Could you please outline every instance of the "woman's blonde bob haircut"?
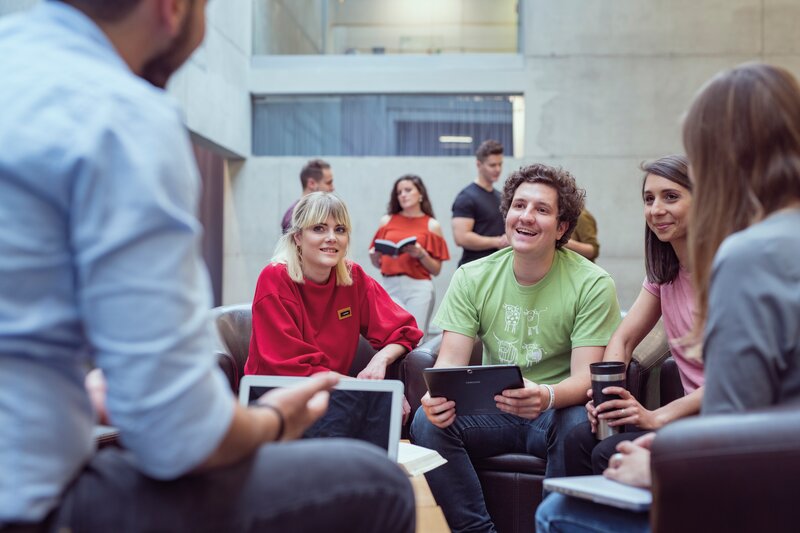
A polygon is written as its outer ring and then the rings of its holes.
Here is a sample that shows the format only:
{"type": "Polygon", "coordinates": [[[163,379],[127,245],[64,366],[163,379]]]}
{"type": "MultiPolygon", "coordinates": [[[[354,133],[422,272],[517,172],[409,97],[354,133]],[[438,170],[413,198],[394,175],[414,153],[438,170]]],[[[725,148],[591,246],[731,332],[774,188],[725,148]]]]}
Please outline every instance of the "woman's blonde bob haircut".
{"type": "MultiPolygon", "coordinates": [[[[343,200],[333,193],[325,192],[314,192],[303,197],[294,208],[290,227],[284,235],[278,241],[271,261],[285,264],[290,278],[297,283],[305,283],[302,267],[302,256],[297,241],[304,230],[318,224],[325,223],[330,216],[336,223],[344,226],[348,237],[351,235],[352,227],[348,210],[343,200]]],[[[353,284],[349,263],[346,259],[350,240],[342,258],[335,267],[336,285],[348,286],[353,284]]]]}

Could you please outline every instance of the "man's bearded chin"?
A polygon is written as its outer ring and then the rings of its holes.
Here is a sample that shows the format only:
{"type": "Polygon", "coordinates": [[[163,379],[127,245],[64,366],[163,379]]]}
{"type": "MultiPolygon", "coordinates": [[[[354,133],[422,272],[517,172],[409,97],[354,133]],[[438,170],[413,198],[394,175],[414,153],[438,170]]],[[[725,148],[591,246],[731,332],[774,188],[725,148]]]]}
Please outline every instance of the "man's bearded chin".
{"type": "Polygon", "coordinates": [[[181,66],[182,62],[177,61],[170,55],[160,55],[148,62],[143,68],[141,77],[158,88],[165,89],[168,81],[173,73],[181,66]]]}
{"type": "Polygon", "coordinates": [[[191,22],[191,17],[187,16],[180,31],[168,48],[156,56],[150,59],[143,67],[141,77],[155,86],[159,88],[164,89],[173,73],[180,68],[189,57],[194,50],[190,48],[189,42],[192,31],[190,26],[191,22]]]}

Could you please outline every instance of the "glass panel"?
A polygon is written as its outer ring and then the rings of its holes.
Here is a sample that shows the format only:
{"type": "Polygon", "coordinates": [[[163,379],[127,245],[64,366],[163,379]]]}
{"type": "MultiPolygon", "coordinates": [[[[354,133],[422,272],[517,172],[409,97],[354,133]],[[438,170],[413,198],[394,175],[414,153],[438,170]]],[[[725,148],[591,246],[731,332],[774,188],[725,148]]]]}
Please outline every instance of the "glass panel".
{"type": "Polygon", "coordinates": [[[255,155],[286,156],[471,156],[482,141],[489,138],[497,139],[506,147],[508,156],[521,156],[524,113],[523,97],[517,95],[329,95],[325,96],[266,96],[255,99],[253,111],[253,151],[255,155]]]}
{"type": "Polygon", "coordinates": [[[518,49],[518,0],[254,0],[253,50],[255,55],[314,54],[429,54],[452,53],[516,53],[518,49]]]}

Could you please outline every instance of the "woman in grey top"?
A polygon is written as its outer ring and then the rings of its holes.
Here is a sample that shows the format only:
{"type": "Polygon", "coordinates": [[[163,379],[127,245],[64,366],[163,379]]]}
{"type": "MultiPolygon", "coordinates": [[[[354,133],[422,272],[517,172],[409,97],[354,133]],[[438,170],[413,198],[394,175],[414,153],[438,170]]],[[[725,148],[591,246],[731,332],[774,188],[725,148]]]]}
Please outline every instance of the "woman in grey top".
{"type": "Polygon", "coordinates": [[[684,139],[695,185],[695,203],[691,217],[690,244],[694,259],[693,275],[698,299],[697,333],[704,331],[704,354],[707,377],[702,413],[736,412],[782,403],[800,397],[800,186],[800,85],[789,71],[764,64],[748,64],[723,73],[712,80],[694,102],[684,127],[684,139]]]}

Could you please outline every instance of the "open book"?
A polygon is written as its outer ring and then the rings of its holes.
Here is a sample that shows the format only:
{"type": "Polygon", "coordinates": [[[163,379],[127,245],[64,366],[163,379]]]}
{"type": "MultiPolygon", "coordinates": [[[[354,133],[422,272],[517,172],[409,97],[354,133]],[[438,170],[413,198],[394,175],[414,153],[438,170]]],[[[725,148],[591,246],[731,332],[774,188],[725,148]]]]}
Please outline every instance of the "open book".
{"type": "Polygon", "coordinates": [[[395,243],[394,241],[383,239],[376,239],[374,242],[375,251],[390,256],[396,256],[400,254],[402,248],[407,245],[412,245],[416,243],[416,236],[410,236],[395,243]]]}
{"type": "Polygon", "coordinates": [[[431,449],[401,441],[398,450],[398,463],[409,476],[415,476],[430,471],[448,462],[436,451],[431,449]]]}

